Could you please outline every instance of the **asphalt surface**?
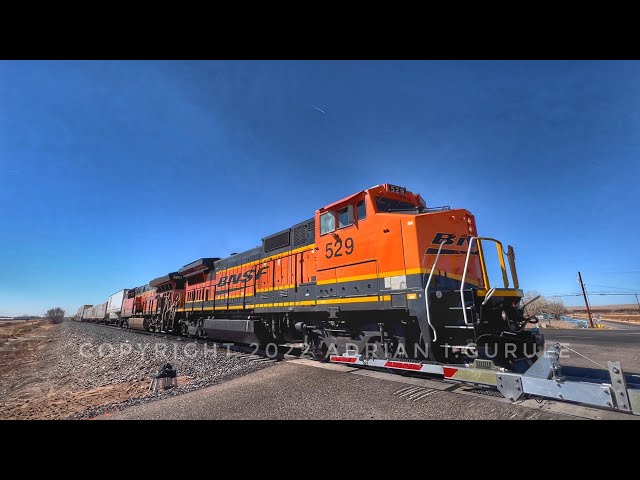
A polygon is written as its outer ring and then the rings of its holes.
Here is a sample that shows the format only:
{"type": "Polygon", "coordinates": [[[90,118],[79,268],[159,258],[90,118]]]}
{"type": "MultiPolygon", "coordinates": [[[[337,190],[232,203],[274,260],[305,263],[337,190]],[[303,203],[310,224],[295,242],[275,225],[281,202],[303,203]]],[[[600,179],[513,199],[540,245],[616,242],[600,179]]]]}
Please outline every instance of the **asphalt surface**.
{"type": "MultiPolygon", "coordinates": [[[[640,328],[633,325],[622,325],[629,328],[622,330],[588,329],[571,329],[563,330],[547,329],[541,330],[544,335],[547,344],[552,344],[558,342],[588,357],[591,361],[585,359],[576,353],[568,350],[562,352],[561,364],[592,368],[607,368],[607,361],[620,361],[624,370],[629,373],[635,373],[640,374],[640,328]]],[[[618,322],[605,322],[611,324],[613,328],[618,327],[618,322]]]]}
{"type": "MultiPolygon", "coordinates": [[[[575,419],[574,415],[585,418],[631,418],[623,414],[585,408],[561,402],[546,402],[542,406],[530,399],[518,404],[511,404],[505,400],[469,393],[466,388],[427,379],[409,378],[387,373],[355,369],[341,365],[327,364],[305,360],[290,360],[223,383],[170,398],[128,408],[113,416],[97,418],[120,419],[490,419],[575,419]]],[[[590,359],[564,349],[561,364],[597,368],[594,361],[604,368],[609,360],[621,361],[626,374],[640,372],[640,327],[621,330],[571,329],[567,330],[543,330],[547,344],[560,342],[590,359]]]]}
{"type": "Polygon", "coordinates": [[[640,328],[635,329],[617,330],[593,329],[572,329],[564,330],[546,329],[542,331],[547,342],[553,342],[558,341],[562,342],[566,340],[578,343],[584,343],[596,346],[606,346],[613,345],[623,347],[635,347],[640,348],[640,328]]]}
{"type": "Polygon", "coordinates": [[[556,420],[575,418],[570,416],[511,404],[501,399],[464,395],[442,390],[456,385],[414,379],[410,384],[368,376],[361,370],[332,365],[312,366],[304,361],[294,360],[279,363],[254,373],[217,385],[167,399],[129,408],[106,419],[179,419],[184,420],[207,419],[538,419],[556,420]]]}
{"type": "Polygon", "coordinates": [[[631,330],[640,331],[640,323],[639,323],[612,321],[601,320],[600,322],[604,325],[615,329],[624,330],[631,330]]]}

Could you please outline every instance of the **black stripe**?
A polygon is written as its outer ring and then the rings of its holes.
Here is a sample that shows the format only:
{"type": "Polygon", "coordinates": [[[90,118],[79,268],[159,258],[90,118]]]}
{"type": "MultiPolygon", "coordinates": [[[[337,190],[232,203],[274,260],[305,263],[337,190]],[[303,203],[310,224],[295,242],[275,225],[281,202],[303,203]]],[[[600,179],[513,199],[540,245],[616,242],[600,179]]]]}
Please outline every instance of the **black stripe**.
{"type": "MultiPolygon", "coordinates": [[[[468,251],[462,250],[441,249],[441,254],[462,254],[466,255],[468,251]]],[[[436,248],[429,248],[426,253],[429,254],[436,254],[438,253],[438,249],[436,248]]],[[[471,255],[478,255],[478,251],[474,252],[472,250],[471,255]]]]}

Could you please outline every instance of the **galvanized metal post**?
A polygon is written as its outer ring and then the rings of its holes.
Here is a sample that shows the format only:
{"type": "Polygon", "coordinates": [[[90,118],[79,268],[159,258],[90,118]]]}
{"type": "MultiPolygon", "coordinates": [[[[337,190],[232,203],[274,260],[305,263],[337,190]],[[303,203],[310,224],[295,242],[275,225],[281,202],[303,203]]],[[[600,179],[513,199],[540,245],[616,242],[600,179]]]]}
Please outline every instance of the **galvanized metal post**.
{"type": "Polygon", "coordinates": [[[579,280],[582,290],[588,314],[591,327],[592,328],[594,328],[594,325],[590,308],[587,297],[586,292],[580,272],[578,272],[579,280]]]}

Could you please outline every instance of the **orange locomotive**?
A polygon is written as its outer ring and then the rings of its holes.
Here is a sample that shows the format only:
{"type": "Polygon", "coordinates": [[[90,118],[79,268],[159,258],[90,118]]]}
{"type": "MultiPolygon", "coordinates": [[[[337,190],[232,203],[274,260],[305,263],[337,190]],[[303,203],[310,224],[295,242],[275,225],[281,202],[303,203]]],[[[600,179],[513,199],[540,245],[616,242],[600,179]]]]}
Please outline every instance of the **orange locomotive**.
{"type": "Polygon", "coordinates": [[[492,359],[496,364],[515,370],[526,368],[543,348],[543,339],[536,329],[525,329],[527,323],[537,320],[524,318],[512,247],[505,253],[497,240],[477,238],[474,216],[465,209],[428,208],[421,197],[397,186],[385,184],[367,189],[319,209],[312,218],[263,239],[261,246],[224,258],[202,258],[165,277],[130,292],[129,306],[122,311],[130,326],[147,329],[178,330],[183,334],[244,343],[286,343],[305,342],[317,358],[354,351],[375,358],[425,359],[449,363],[466,362],[475,357],[492,359]],[[503,280],[501,288],[490,287],[482,248],[488,243],[496,243],[503,280]],[[164,300],[155,303],[145,298],[158,296],[155,289],[163,289],[164,300]],[[504,256],[508,258],[513,284],[510,288],[504,256]]]}
{"type": "Polygon", "coordinates": [[[184,278],[175,272],[153,280],[147,285],[128,290],[123,300],[121,311],[121,326],[132,328],[163,332],[172,330],[175,323],[178,319],[176,315],[178,307],[184,306],[184,278]]]}

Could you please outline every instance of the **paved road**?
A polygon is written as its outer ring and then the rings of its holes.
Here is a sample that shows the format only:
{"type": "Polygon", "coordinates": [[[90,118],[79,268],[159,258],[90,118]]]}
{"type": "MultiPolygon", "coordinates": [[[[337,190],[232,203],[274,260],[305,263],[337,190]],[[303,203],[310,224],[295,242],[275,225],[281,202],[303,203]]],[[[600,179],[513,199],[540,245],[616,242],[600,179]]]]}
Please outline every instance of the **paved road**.
{"type": "MultiPolygon", "coordinates": [[[[574,415],[596,418],[631,418],[622,414],[580,407],[565,403],[545,402],[540,406],[532,399],[526,400],[520,405],[510,404],[504,399],[473,395],[464,388],[420,378],[409,378],[386,373],[355,369],[341,365],[327,364],[305,360],[285,361],[248,375],[217,385],[181,395],[129,408],[108,418],[119,419],[567,419],[574,415]]],[[[619,360],[627,373],[640,372],[640,331],[571,329],[571,330],[544,330],[548,343],[559,342],[569,346],[605,366],[608,360],[619,360]]],[[[569,351],[562,359],[562,364],[588,367],[596,365],[569,351]]]]}
{"type": "Polygon", "coordinates": [[[108,418],[119,419],[551,419],[564,419],[575,418],[541,409],[534,403],[535,408],[513,405],[502,399],[465,395],[442,390],[458,387],[451,384],[420,379],[406,379],[396,376],[392,381],[380,377],[380,373],[315,362],[295,360],[285,362],[224,383],[181,395],[129,408],[108,418]]]}
{"type": "MultiPolygon", "coordinates": [[[[597,362],[606,368],[608,361],[620,361],[627,372],[640,372],[640,327],[625,330],[581,329],[573,329],[561,330],[549,329],[542,330],[547,344],[558,342],[568,346],[597,362]]],[[[595,364],[571,352],[566,352],[567,357],[563,357],[562,363],[568,365],[597,368],[595,364]]]]}
{"type": "MultiPolygon", "coordinates": [[[[606,320],[602,320],[599,322],[608,327],[619,330],[633,330],[640,331],[640,323],[634,322],[610,321],[606,320]]],[[[575,317],[575,320],[582,320],[588,323],[589,322],[588,318],[583,318],[575,317]]],[[[595,323],[595,316],[594,321],[595,323]]]]}
{"type": "Polygon", "coordinates": [[[601,320],[601,323],[609,327],[621,330],[631,330],[640,331],[640,323],[628,322],[624,322],[611,321],[601,320]]]}
{"type": "Polygon", "coordinates": [[[636,347],[640,349],[640,328],[635,329],[623,330],[587,329],[571,329],[563,330],[549,329],[541,330],[547,342],[561,341],[561,344],[564,340],[579,343],[587,343],[596,346],[603,346],[608,345],[636,347]]]}

